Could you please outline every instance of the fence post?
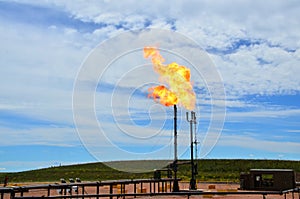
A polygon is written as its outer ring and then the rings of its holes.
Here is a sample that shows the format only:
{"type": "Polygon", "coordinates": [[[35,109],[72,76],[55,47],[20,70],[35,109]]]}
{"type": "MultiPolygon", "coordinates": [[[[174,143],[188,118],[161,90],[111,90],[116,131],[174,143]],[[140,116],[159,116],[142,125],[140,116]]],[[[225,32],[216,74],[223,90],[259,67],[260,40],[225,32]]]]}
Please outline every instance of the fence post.
{"type": "Polygon", "coordinates": [[[99,187],[99,183],[97,181],[97,199],[99,199],[99,194],[100,192],[99,187]]]}
{"type": "MultiPolygon", "coordinates": [[[[110,184],[110,194],[113,194],[113,184],[110,184]]],[[[110,196],[110,199],[114,198],[111,196],[110,196]]]]}
{"type": "Polygon", "coordinates": [[[11,190],[11,192],[10,199],[14,199],[15,198],[15,194],[14,190],[11,190]]]}
{"type": "MultiPolygon", "coordinates": [[[[83,184],[82,186],[82,195],[86,195],[85,194],[85,188],[83,184]]],[[[86,198],[83,196],[82,199],[86,198]]]]}
{"type": "MultiPolygon", "coordinates": [[[[136,182],[134,182],[134,194],[136,194],[136,182]]],[[[136,198],[136,195],[134,195],[134,198],[136,198]]]]}
{"type": "Polygon", "coordinates": [[[47,195],[49,198],[50,194],[50,189],[51,185],[49,185],[47,191],[47,195]]]}

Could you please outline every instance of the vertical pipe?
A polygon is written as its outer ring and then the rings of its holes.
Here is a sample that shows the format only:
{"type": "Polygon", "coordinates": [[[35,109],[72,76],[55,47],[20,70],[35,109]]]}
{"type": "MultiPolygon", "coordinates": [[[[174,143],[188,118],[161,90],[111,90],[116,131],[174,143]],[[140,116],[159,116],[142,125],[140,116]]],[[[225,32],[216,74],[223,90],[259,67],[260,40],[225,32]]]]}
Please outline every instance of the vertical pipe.
{"type": "Polygon", "coordinates": [[[177,162],[178,158],[177,153],[177,107],[175,103],[174,108],[174,162],[177,162]]]}
{"type": "Polygon", "coordinates": [[[195,112],[191,111],[191,118],[189,121],[189,114],[187,111],[186,116],[187,121],[190,123],[190,147],[191,163],[191,172],[190,189],[192,190],[196,190],[196,186],[195,173],[194,156],[194,148],[193,131],[193,125],[196,121],[195,112]]]}
{"type": "MultiPolygon", "coordinates": [[[[193,148],[194,150],[193,141],[193,119],[192,120],[191,118],[190,124],[191,144],[191,171],[192,177],[190,185],[190,189],[194,190],[196,189],[195,187],[195,183],[194,168],[194,159],[193,148]]],[[[193,111],[192,113],[192,118],[193,118],[193,111]]]]}
{"type": "Polygon", "coordinates": [[[174,174],[173,191],[174,192],[178,192],[179,190],[179,188],[177,176],[177,163],[178,159],[177,152],[177,107],[175,103],[174,108],[174,161],[173,166],[174,174]]]}

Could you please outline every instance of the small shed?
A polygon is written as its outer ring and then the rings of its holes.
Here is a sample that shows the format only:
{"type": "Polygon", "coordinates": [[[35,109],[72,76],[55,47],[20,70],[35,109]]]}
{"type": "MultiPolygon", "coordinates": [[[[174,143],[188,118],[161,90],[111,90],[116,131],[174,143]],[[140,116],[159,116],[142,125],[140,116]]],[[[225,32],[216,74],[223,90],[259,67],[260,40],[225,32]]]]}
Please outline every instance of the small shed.
{"type": "Polygon", "coordinates": [[[245,190],[265,190],[280,191],[295,188],[295,172],[291,169],[251,169],[249,173],[241,173],[240,178],[240,189],[245,190]]]}

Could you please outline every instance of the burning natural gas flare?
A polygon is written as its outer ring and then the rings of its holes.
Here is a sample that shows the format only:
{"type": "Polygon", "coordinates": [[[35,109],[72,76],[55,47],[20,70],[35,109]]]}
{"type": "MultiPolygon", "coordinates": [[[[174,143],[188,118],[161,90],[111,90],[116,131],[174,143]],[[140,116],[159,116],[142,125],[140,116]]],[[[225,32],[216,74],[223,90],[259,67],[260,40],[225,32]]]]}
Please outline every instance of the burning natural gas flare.
{"type": "Polygon", "coordinates": [[[160,54],[156,47],[144,47],[144,58],[151,58],[152,63],[154,71],[160,75],[160,81],[169,85],[169,89],[162,85],[150,88],[148,97],[152,97],[155,100],[159,100],[160,103],[166,106],[170,106],[172,105],[179,104],[189,110],[194,110],[196,101],[196,96],[190,81],[190,70],[186,67],[178,64],[174,62],[170,64],[166,65],[162,64],[165,60],[160,54]]]}

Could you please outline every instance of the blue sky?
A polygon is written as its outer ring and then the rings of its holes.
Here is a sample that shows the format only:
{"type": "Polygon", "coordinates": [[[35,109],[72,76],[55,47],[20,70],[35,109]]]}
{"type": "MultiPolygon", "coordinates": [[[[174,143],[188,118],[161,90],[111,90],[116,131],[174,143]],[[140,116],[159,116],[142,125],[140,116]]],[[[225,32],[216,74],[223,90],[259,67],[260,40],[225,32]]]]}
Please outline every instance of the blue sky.
{"type": "MultiPolygon", "coordinates": [[[[95,95],[94,111],[97,119],[97,128],[83,113],[80,124],[76,120],[76,111],[74,111],[74,89],[86,62],[95,54],[101,51],[101,44],[109,43],[112,39],[131,31],[141,31],[152,28],[165,30],[183,35],[199,45],[207,54],[224,84],[226,99],[213,99],[208,88],[204,86],[206,80],[191,71],[197,97],[198,139],[200,143],[198,156],[202,158],[239,158],[300,160],[300,80],[298,76],[300,72],[300,4],[297,0],[259,1],[247,0],[243,1],[231,0],[225,1],[197,0],[167,2],[159,1],[54,1],[40,1],[28,0],[4,1],[0,0],[0,32],[1,36],[0,57],[0,172],[19,171],[61,165],[100,161],[108,161],[128,159],[172,159],[172,109],[164,107],[147,98],[147,88],[158,83],[156,74],[150,70],[150,61],[144,59],[140,50],[134,50],[115,59],[102,76],[84,79],[85,87],[95,95]],[[210,128],[213,109],[223,103],[227,104],[220,136],[217,140],[210,128]],[[211,135],[217,142],[210,143],[207,135],[211,135]],[[98,136],[96,132],[106,132],[104,137],[98,136]],[[125,153],[120,153],[115,148],[121,149],[125,153]],[[206,144],[213,146],[205,149],[206,144]],[[149,65],[144,71],[143,65],[149,65]]],[[[180,158],[189,158],[187,147],[189,128],[185,120],[185,110],[179,106],[180,150],[180,158]]],[[[124,41],[108,48],[104,54],[112,58],[118,49],[135,48],[135,41],[124,41]]],[[[188,66],[188,62],[164,51],[166,62],[181,61],[188,66]]],[[[165,41],[154,40],[152,44],[164,47],[165,41]]],[[[177,48],[185,48],[179,40],[177,48]]],[[[216,113],[214,120],[219,120],[216,113]]],[[[99,60],[94,61],[101,66],[99,60]]]]}

